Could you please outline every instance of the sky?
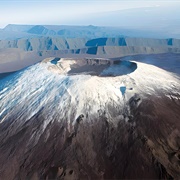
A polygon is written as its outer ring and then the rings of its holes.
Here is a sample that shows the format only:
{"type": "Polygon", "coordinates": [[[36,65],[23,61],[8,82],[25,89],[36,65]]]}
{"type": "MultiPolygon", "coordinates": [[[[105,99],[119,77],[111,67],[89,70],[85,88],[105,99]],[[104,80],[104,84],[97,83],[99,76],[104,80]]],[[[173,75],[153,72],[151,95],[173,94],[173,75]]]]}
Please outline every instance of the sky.
{"type": "MultiPolygon", "coordinates": [[[[52,25],[50,24],[59,25],[68,25],[75,24],[79,25],[78,20],[79,18],[91,16],[92,14],[99,13],[121,10],[137,8],[148,7],[159,7],[157,6],[166,7],[172,5],[180,9],[180,0],[176,1],[170,0],[172,1],[164,0],[166,1],[158,0],[149,1],[147,0],[143,0],[139,1],[135,0],[115,0],[117,1],[109,0],[28,0],[0,0],[0,28],[4,27],[8,24],[33,24],[52,25]]],[[[83,21],[81,21],[81,25],[83,25],[83,21]]]]}

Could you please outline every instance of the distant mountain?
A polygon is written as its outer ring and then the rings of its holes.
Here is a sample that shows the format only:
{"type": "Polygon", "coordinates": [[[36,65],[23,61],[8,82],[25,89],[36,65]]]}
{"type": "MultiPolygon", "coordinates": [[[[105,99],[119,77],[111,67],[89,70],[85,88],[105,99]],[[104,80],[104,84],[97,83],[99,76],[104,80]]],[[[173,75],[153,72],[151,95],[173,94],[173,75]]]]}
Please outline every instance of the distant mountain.
{"type": "Polygon", "coordinates": [[[26,32],[18,31],[12,31],[8,30],[0,29],[0,40],[16,40],[22,38],[26,38],[39,37],[39,35],[34,34],[30,34],[26,32]]]}
{"type": "MultiPolygon", "coordinates": [[[[111,37],[109,38],[116,37],[135,37],[154,38],[180,38],[180,34],[178,29],[174,28],[171,32],[168,32],[166,28],[164,32],[154,30],[151,28],[148,29],[127,27],[107,27],[89,25],[87,26],[76,26],[54,25],[18,25],[10,24],[0,31],[0,39],[18,39],[23,37],[27,37],[31,38],[33,36],[39,37],[40,36],[56,37],[67,38],[87,38],[91,39],[94,38],[111,37]]],[[[118,22],[121,22],[120,24],[117,24],[117,26],[121,25],[122,21],[118,18],[118,22]]],[[[112,18],[113,20],[111,21],[113,21],[117,20],[112,18]]],[[[107,20],[107,17],[104,18],[107,20]]]]}
{"type": "Polygon", "coordinates": [[[180,21],[178,14],[180,16],[178,8],[174,7],[166,7],[156,6],[154,7],[149,7],[137,8],[129,9],[114,11],[99,13],[95,14],[88,19],[88,20],[92,18],[94,24],[106,25],[113,26],[131,27],[133,29],[140,27],[143,29],[148,28],[156,30],[165,26],[168,26],[168,24],[172,24],[174,21],[176,24],[178,19],[180,21]],[[171,9],[172,11],[169,10],[171,9]]]}
{"type": "Polygon", "coordinates": [[[99,13],[94,14],[90,16],[84,17],[79,18],[78,23],[83,24],[89,23],[93,23],[95,25],[102,26],[110,26],[121,27],[121,29],[125,29],[129,30],[134,33],[136,37],[137,35],[137,31],[141,32],[141,36],[150,35],[150,34],[155,36],[156,32],[160,37],[164,36],[166,37],[168,36],[180,38],[180,12],[178,8],[174,6],[168,5],[170,6],[159,6],[149,7],[137,8],[122,10],[114,11],[99,13]]]}
{"type": "Polygon", "coordinates": [[[25,37],[30,36],[28,37],[37,36],[48,36],[52,37],[56,36],[66,38],[88,38],[107,37],[125,37],[119,28],[109,27],[99,27],[90,25],[88,26],[75,26],[53,25],[20,25],[8,24],[3,30],[3,32],[7,32],[7,35],[3,34],[1,37],[1,35],[2,32],[0,32],[0,39],[16,39],[20,38],[24,36],[24,33],[27,33],[25,37]]]}
{"type": "MultiPolygon", "coordinates": [[[[112,37],[120,37],[124,36],[133,37],[158,38],[180,38],[180,12],[178,8],[173,5],[165,6],[161,6],[147,7],[128,9],[115,11],[103,12],[85,15],[76,19],[71,19],[72,23],[74,23],[78,25],[38,25],[23,25],[9,24],[2,30],[10,32],[25,32],[29,34],[29,35],[56,36],[67,38],[75,38],[80,37],[89,38],[112,37]],[[84,26],[80,25],[83,24],[84,26]]],[[[4,36],[3,39],[9,38],[9,36],[4,36]]],[[[19,36],[14,36],[14,38],[19,38],[19,36]]],[[[67,22],[67,24],[72,24],[68,22],[67,22]]]]}
{"type": "MultiPolygon", "coordinates": [[[[0,72],[12,71],[9,64],[6,64],[14,58],[17,63],[11,65],[15,71],[32,64],[35,62],[38,62],[45,58],[55,56],[61,57],[63,56],[67,57],[68,56],[70,57],[78,55],[82,57],[91,56],[105,57],[111,58],[144,54],[172,53],[180,53],[180,39],[168,38],[160,39],[160,36],[156,35],[159,38],[142,38],[140,30],[135,33],[137,36],[138,32],[140,37],[128,37],[121,35],[126,31],[119,28],[112,27],[84,26],[62,26],[38,25],[34,26],[28,25],[9,25],[0,31],[0,57],[2,57],[0,61],[5,63],[1,63],[0,72]],[[15,52],[14,48],[21,51],[23,52],[16,51],[15,52]],[[7,52],[6,49],[10,49],[7,52]]],[[[128,34],[133,34],[133,31],[127,31],[128,34]]]]}
{"type": "Polygon", "coordinates": [[[56,32],[45,27],[41,25],[38,25],[34,26],[26,32],[29,32],[27,33],[42,35],[56,35],[56,32]]]}
{"type": "Polygon", "coordinates": [[[33,25],[25,25],[13,24],[9,24],[3,29],[6,31],[11,31],[22,32],[26,32],[33,27],[35,26],[33,25]]]}

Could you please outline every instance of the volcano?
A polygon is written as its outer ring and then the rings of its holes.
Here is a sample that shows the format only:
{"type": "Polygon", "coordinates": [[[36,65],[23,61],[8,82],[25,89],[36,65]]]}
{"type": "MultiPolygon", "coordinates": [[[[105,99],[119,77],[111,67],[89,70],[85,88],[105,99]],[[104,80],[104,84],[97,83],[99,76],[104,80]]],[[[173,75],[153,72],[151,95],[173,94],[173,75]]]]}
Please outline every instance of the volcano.
{"type": "Polygon", "coordinates": [[[180,113],[180,76],[152,65],[134,61],[125,61],[115,60],[86,58],[80,59],[56,58],[47,58],[41,62],[17,72],[1,77],[0,82],[0,179],[30,179],[34,180],[39,179],[154,179],[180,179],[180,125],[179,121],[180,113]]]}

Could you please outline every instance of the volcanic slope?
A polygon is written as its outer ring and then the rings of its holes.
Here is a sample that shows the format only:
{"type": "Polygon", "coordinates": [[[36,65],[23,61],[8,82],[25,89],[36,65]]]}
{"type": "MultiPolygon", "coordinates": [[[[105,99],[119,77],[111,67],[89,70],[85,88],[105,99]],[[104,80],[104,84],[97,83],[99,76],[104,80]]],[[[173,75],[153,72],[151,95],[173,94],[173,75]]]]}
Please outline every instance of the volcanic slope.
{"type": "Polygon", "coordinates": [[[57,58],[53,59],[49,58],[40,63],[0,79],[0,179],[8,180],[15,179],[120,179],[132,178],[139,179],[150,178],[148,179],[180,178],[180,154],[179,150],[180,144],[180,126],[179,122],[180,108],[180,77],[154,66],[136,62],[116,61],[112,61],[100,59],[86,59],[78,60],[57,58]]]}

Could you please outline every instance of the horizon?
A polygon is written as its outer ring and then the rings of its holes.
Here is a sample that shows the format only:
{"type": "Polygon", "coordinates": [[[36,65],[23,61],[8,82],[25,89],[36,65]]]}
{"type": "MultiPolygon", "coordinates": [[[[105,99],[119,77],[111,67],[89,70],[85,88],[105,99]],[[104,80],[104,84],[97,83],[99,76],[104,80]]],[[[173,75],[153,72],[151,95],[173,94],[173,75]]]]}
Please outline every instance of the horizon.
{"type": "MultiPolygon", "coordinates": [[[[9,24],[30,25],[60,25],[75,26],[73,25],[82,26],[92,25],[97,26],[112,26],[110,22],[104,22],[103,19],[99,19],[99,21],[94,21],[96,18],[93,19],[93,17],[98,16],[104,13],[104,14],[113,12],[118,11],[130,10],[146,8],[152,7],[153,8],[159,8],[159,11],[165,14],[168,8],[169,12],[173,8],[179,9],[180,5],[180,1],[160,1],[162,0],[154,1],[148,1],[144,0],[138,1],[134,0],[130,1],[108,1],[104,0],[92,1],[87,0],[83,1],[69,1],[71,0],[65,1],[51,1],[45,0],[31,1],[13,1],[8,0],[6,1],[0,1],[0,8],[1,14],[0,16],[1,20],[0,24],[0,28],[3,28],[9,24]],[[11,17],[9,14],[10,11],[11,17]]],[[[128,22],[123,22],[123,25],[128,25],[128,22]]],[[[177,15],[178,14],[174,14],[174,18],[177,19],[177,15]]],[[[142,23],[147,23],[147,20],[145,19],[142,23]]]]}

